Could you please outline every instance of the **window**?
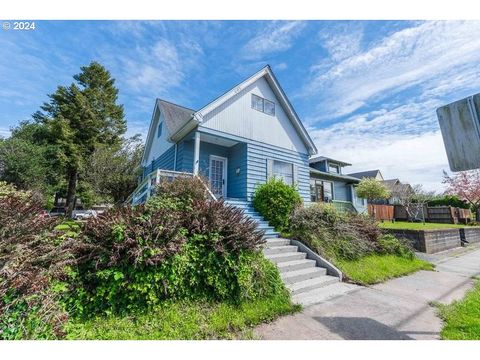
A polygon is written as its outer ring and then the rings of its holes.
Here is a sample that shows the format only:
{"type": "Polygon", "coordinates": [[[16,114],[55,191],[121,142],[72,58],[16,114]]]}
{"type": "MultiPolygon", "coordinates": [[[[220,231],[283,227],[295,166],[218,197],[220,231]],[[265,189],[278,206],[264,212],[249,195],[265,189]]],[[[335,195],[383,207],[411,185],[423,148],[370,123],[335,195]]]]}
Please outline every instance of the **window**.
{"type": "Polygon", "coordinates": [[[252,95],[252,108],[259,111],[263,112],[264,99],[260,97],[253,94],[252,95]]]}
{"type": "Polygon", "coordinates": [[[157,138],[160,138],[162,134],[163,126],[163,122],[160,122],[158,126],[157,138]]]}
{"type": "Polygon", "coordinates": [[[263,113],[274,116],[275,114],[275,103],[271,101],[267,100],[256,95],[252,94],[252,108],[263,113]]]}
{"type": "Polygon", "coordinates": [[[340,166],[335,164],[330,164],[329,162],[329,172],[334,173],[340,173],[340,166]]]}
{"type": "Polygon", "coordinates": [[[293,185],[293,164],[275,160],[273,160],[273,175],[277,178],[282,179],[285,183],[289,185],[293,185]]]}
{"type": "Polygon", "coordinates": [[[323,182],[324,192],[324,200],[325,202],[329,202],[333,200],[333,183],[331,182],[325,181],[323,182]]]}
{"type": "Polygon", "coordinates": [[[274,116],[275,114],[275,104],[272,102],[265,99],[264,100],[264,113],[274,116]]]}
{"type": "Polygon", "coordinates": [[[331,202],[333,199],[333,182],[319,180],[311,179],[310,182],[311,202],[331,202]]]}

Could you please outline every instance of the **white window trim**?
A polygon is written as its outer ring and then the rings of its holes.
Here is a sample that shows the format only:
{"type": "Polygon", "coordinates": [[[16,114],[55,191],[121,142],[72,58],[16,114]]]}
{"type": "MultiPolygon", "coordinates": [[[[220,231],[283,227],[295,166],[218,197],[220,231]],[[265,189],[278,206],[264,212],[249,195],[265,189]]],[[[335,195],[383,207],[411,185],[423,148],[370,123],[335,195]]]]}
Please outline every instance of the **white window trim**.
{"type": "Polygon", "coordinates": [[[276,112],[276,104],[274,101],[270,100],[269,100],[258,95],[252,93],[251,96],[251,108],[255,110],[263,113],[270,116],[275,116],[276,112]],[[262,100],[262,108],[261,110],[257,109],[253,106],[253,98],[256,97],[262,100]],[[273,114],[272,114],[265,112],[265,102],[268,102],[272,104],[273,106],[273,114]]]}
{"type": "Polygon", "coordinates": [[[295,185],[295,172],[294,168],[295,164],[287,161],[272,159],[272,173],[273,177],[279,177],[277,176],[276,176],[274,171],[275,163],[276,162],[277,162],[289,165],[291,168],[291,172],[292,184],[288,184],[292,186],[295,185]]]}

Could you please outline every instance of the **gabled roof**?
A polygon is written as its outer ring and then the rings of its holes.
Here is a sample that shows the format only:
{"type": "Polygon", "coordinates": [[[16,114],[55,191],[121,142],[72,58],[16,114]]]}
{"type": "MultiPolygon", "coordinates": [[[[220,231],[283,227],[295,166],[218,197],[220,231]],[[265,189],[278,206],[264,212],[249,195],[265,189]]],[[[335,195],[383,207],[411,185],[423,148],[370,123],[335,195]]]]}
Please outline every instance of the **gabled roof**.
{"type": "Polygon", "coordinates": [[[310,154],[313,155],[317,153],[317,149],[283,90],[278,82],[269,65],[267,65],[259,71],[214,100],[197,111],[163,100],[157,99],[151,121],[143,157],[142,158],[142,163],[145,159],[145,155],[149,153],[154,137],[155,130],[154,127],[155,117],[158,110],[164,115],[166,125],[169,131],[171,141],[174,142],[178,141],[192,130],[203,121],[203,117],[224,103],[237,94],[243,89],[264,76],[267,81],[276,95],[297,132],[306,146],[310,154]]]}
{"type": "Polygon", "coordinates": [[[189,123],[185,124],[184,127],[170,137],[174,140],[178,140],[187,132],[197,125],[202,123],[204,116],[211,112],[236,95],[242,90],[264,76],[266,80],[279,100],[291,122],[307,148],[310,154],[313,155],[317,153],[316,147],[306,130],[290,102],[286,96],[278,81],[272,71],[269,65],[267,65],[259,71],[217,98],[194,113],[192,118],[189,123]]]}
{"type": "Polygon", "coordinates": [[[145,156],[149,153],[154,137],[155,131],[155,124],[156,115],[159,110],[164,117],[165,125],[170,135],[171,134],[175,134],[190,121],[195,111],[191,109],[157,98],[155,103],[155,107],[152,116],[145,148],[142,157],[142,164],[145,160],[145,156]]]}
{"type": "Polygon", "coordinates": [[[157,99],[157,102],[164,116],[166,125],[168,129],[170,134],[174,134],[180,130],[192,117],[195,112],[194,110],[160,99],[157,99]]]}
{"type": "Polygon", "coordinates": [[[394,192],[396,190],[404,191],[405,189],[410,188],[411,188],[411,185],[407,183],[401,183],[399,179],[389,179],[387,180],[381,181],[387,188],[389,190],[392,192],[394,192]]]}
{"type": "Polygon", "coordinates": [[[352,166],[350,165],[352,164],[341,161],[333,159],[328,157],[323,156],[320,156],[316,157],[310,158],[309,163],[312,164],[323,161],[327,160],[333,162],[342,166],[352,166]]]}
{"type": "Polygon", "coordinates": [[[359,172],[349,174],[347,175],[352,176],[360,179],[365,178],[376,178],[378,175],[379,173],[383,180],[383,177],[380,171],[381,170],[375,169],[377,170],[371,170],[367,171],[359,172]]]}

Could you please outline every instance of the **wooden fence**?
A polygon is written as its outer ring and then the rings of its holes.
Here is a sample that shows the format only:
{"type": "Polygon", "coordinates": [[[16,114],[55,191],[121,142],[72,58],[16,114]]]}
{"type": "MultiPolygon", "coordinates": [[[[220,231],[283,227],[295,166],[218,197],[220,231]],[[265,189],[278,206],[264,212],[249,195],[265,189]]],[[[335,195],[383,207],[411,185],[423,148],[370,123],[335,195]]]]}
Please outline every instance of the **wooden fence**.
{"type": "MultiPolygon", "coordinates": [[[[460,222],[463,223],[469,223],[472,219],[472,215],[470,209],[465,209],[448,206],[443,206],[429,207],[425,206],[423,212],[424,217],[425,215],[425,221],[429,222],[440,223],[446,223],[455,224],[460,222]]],[[[408,217],[404,207],[400,205],[394,205],[394,216],[395,220],[403,221],[407,221],[408,217]]],[[[419,218],[421,219],[422,215],[420,211],[419,218]]]]}
{"type": "Polygon", "coordinates": [[[390,205],[384,205],[368,204],[368,212],[370,216],[374,216],[376,221],[377,220],[379,221],[384,220],[388,220],[392,221],[394,218],[394,206],[390,205]]]}

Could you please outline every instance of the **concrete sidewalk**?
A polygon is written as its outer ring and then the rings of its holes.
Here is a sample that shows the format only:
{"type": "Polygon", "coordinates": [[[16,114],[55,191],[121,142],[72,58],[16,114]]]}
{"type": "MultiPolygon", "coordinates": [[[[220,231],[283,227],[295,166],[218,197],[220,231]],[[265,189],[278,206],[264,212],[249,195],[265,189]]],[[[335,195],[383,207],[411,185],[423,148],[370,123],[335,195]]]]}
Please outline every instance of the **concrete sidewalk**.
{"type": "Polygon", "coordinates": [[[349,293],[306,308],[301,313],[281,318],[272,323],[259,326],[255,331],[260,338],[267,339],[318,339],[379,340],[438,339],[442,324],[433,307],[429,305],[432,301],[447,303],[462,298],[465,293],[473,284],[472,276],[480,275],[480,247],[471,247],[458,249],[434,255],[419,255],[437,265],[436,271],[420,271],[412,275],[391,280],[385,283],[369,287],[358,287],[349,293]]]}

